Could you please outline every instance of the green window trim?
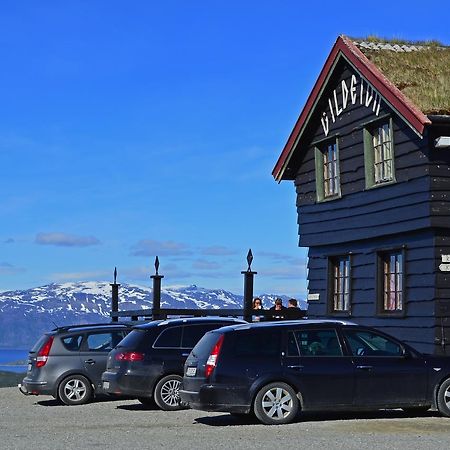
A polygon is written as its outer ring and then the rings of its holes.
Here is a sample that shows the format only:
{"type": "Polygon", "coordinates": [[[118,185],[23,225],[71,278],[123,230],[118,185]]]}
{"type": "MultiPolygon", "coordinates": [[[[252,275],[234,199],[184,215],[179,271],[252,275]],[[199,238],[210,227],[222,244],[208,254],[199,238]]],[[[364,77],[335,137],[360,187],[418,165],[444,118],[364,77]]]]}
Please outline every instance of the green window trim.
{"type": "Polygon", "coordinates": [[[365,186],[367,190],[375,187],[383,186],[387,184],[391,184],[396,182],[395,169],[395,147],[393,133],[393,121],[391,116],[390,118],[372,123],[363,129],[364,153],[365,181],[365,186]],[[390,167],[390,176],[386,179],[376,180],[375,165],[375,159],[374,140],[375,130],[379,131],[379,127],[387,123],[389,127],[390,157],[389,161],[390,167]]]}
{"type": "Polygon", "coordinates": [[[314,145],[315,159],[316,196],[317,200],[319,202],[335,199],[341,197],[340,173],[339,160],[339,150],[338,139],[336,138],[333,140],[328,140],[320,144],[314,145]],[[332,181],[333,188],[331,193],[327,193],[325,175],[324,173],[326,164],[333,166],[333,174],[331,179],[332,181]],[[333,164],[326,160],[326,155],[331,145],[334,145],[335,151],[335,155],[334,164],[333,164]]]}

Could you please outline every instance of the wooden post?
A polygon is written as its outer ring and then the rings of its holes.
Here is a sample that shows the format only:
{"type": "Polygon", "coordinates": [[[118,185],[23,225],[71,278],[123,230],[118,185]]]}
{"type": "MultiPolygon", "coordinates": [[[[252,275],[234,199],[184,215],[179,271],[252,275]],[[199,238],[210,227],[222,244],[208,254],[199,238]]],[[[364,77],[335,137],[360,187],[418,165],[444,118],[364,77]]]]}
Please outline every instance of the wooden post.
{"type": "MultiPolygon", "coordinates": [[[[112,289],[112,297],[111,312],[118,312],[118,301],[119,303],[118,291],[120,284],[117,284],[116,279],[117,281],[117,269],[115,266],[114,275],[114,283],[110,284],[110,285],[112,289]]],[[[112,317],[112,322],[118,322],[118,317],[112,317]]]]}
{"type": "Polygon", "coordinates": [[[157,255],[155,261],[155,275],[152,275],[151,278],[153,281],[153,293],[152,316],[152,320],[156,320],[161,318],[161,311],[160,313],[161,305],[161,279],[165,277],[158,274],[159,264],[159,260],[157,255]]]}
{"type": "Polygon", "coordinates": [[[254,275],[258,273],[251,270],[251,264],[253,260],[253,256],[250,248],[247,257],[248,269],[240,273],[244,275],[244,312],[243,319],[251,323],[252,319],[252,313],[253,293],[254,275]]]}

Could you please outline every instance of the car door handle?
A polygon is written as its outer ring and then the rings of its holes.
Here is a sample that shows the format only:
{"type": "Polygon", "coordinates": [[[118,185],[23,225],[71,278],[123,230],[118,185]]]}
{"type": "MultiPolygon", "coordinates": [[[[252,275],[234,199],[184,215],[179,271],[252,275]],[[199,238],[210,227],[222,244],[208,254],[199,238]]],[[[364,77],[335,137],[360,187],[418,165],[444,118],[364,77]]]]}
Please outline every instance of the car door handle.
{"type": "Polygon", "coordinates": [[[287,368],[292,369],[300,370],[304,368],[304,366],[302,365],[288,365],[287,368]]]}
{"type": "Polygon", "coordinates": [[[356,366],[356,369],[361,370],[369,371],[373,369],[373,366],[367,365],[360,365],[356,366]]]}
{"type": "Polygon", "coordinates": [[[87,359],[89,360],[85,360],[85,363],[91,365],[95,364],[96,361],[92,359],[87,359]]]}
{"type": "Polygon", "coordinates": [[[189,355],[189,353],[182,353],[182,357],[188,357],[189,355]]]}

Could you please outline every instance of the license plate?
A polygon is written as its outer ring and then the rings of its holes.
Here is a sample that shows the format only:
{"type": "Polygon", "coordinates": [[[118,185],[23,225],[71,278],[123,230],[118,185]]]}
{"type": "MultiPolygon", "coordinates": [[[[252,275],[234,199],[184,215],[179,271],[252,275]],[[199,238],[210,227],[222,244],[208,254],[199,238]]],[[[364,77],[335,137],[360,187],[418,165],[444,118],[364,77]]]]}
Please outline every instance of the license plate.
{"type": "Polygon", "coordinates": [[[188,367],[186,371],[186,376],[192,376],[192,377],[196,375],[197,368],[195,367],[188,367]]]}
{"type": "Polygon", "coordinates": [[[111,384],[107,381],[104,381],[103,384],[103,389],[107,390],[108,388],[109,390],[110,385],[111,384]]]}
{"type": "Polygon", "coordinates": [[[30,364],[32,363],[28,364],[27,369],[27,370],[29,373],[32,369],[32,364],[30,364]]]}

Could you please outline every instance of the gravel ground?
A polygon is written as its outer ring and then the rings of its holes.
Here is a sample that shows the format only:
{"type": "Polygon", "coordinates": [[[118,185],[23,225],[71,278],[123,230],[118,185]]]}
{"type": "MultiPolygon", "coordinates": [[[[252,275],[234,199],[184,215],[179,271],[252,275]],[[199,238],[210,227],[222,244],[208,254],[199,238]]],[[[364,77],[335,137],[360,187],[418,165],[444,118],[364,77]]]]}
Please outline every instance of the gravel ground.
{"type": "Polygon", "coordinates": [[[279,426],[264,426],[251,419],[237,419],[227,414],[188,410],[176,412],[165,412],[145,407],[135,400],[106,400],[75,407],[62,406],[50,397],[23,396],[16,388],[0,388],[0,449],[65,449],[109,448],[116,449],[155,448],[235,449],[262,448],[355,449],[359,450],[368,449],[444,449],[450,446],[450,419],[442,418],[432,411],[421,417],[409,417],[400,411],[386,411],[368,414],[310,414],[300,417],[296,423],[279,426]]]}

